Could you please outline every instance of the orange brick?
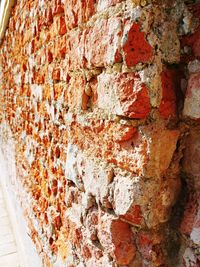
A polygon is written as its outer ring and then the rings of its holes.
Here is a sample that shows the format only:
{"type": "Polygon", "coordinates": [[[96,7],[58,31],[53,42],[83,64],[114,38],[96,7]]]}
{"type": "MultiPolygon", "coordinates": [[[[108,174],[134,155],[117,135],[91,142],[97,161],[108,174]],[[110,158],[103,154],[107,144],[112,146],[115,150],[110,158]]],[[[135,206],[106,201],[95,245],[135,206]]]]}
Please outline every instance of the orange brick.
{"type": "Polygon", "coordinates": [[[115,63],[121,61],[120,48],[120,40],[122,33],[122,27],[120,18],[114,18],[116,17],[108,19],[99,19],[95,25],[87,30],[86,34],[85,51],[85,57],[88,63],[87,63],[89,67],[101,67],[115,63]]]}
{"type": "Polygon", "coordinates": [[[124,116],[131,118],[146,118],[150,111],[150,105],[149,101],[148,90],[146,86],[142,83],[138,75],[133,73],[129,73],[111,74],[102,73],[102,74],[98,76],[97,99],[97,106],[114,114],[124,116]]]}
{"type": "Polygon", "coordinates": [[[166,130],[155,124],[153,130],[150,126],[142,127],[141,131],[137,131],[131,136],[131,139],[120,143],[115,141],[115,134],[121,131],[126,134],[127,133],[122,129],[128,127],[124,125],[119,126],[112,122],[107,121],[103,122],[102,121],[85,119],[81,124],[81,119],[75,117],[69,124],[71,134],[72,142],[91,156],[92,155],[98,158],[103,158],[108,162],[113,163],[122,168],[126,169],[139,175],[143,175],[152,177],[159,176],[168,168],[175,150],[179,134],[179,131],[175,130],[166,130]],[[156,162],[159,162],[159,166],[155,167],[156,162]],[[91,147],[91,142],[95,145],[91,147]],[[116,132],[112,130],[116,128],[116,132]]]}
{"type": "Polygon", "coordinates": [[[83,1],[79,0],[66,0],[65,3],[65,12],[67,28],[71,29],[75,27],[84,22],[88,21],[88,20],[95,12],[95,1],[93,0],[87,0],[83,1]]]}

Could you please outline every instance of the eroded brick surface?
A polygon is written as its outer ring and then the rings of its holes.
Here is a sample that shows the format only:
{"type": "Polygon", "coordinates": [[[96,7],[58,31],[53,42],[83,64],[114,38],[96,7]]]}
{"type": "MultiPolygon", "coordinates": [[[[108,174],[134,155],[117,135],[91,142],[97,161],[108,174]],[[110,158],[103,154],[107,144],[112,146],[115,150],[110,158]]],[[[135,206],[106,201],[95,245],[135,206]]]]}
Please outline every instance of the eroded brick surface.
{"type": "Polygon", "coordinates": [[[97,100],[97,105],[101,108],[107,110],[111,113],[118,115],[126,116],[132,118],[146,118],[150,111],[150,106],[149,101],[148,90],[145,85],[141,82],[139,77],[133,73],[121,74],[113,75],[115,74],[105,74],[98,75],[97,100]]]}
{"type": "Polygon", "coordinates": [[[180,266],[193,267],[199,266],[198,250],[199,242],[199,152],[199,109],[199,75],[200,71],[199,54],[199,4],[193,4],[189,1],[88,0],[84,1],[58,0],[45,1],[37,0],[23,1],[16,2],[3,42],[0,47],[0,99],[1,145],[4,152],[8,128],[15,142],[17,183],[20,189],[19,196],[29,227],[29,233],[43,261],[43,266],[94,267],[137,267],[180,266]],[[178,207],[173,208],[178,198],[178,207]]]}

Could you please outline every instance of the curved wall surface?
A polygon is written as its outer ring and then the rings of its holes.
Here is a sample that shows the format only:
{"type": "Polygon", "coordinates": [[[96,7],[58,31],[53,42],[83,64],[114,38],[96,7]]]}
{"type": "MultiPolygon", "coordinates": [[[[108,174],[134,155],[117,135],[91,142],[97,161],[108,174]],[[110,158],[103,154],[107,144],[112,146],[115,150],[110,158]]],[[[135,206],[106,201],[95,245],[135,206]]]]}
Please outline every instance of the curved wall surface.
{"type": "MultiPolygon", "coordinates": [[[[21,0],[16,3],[12,11],[7,30],[0,47],[0,91],[1,155],[8,169],[16,170],[6,178],[8,195],[14,197],[13,206],[17,205],[22,212],[27,225],[24,229],[25,250],[28,255],[28,266],[64,267],[140,267],[175,266],[198,267],[200,263],[199,259],[200,227],[199,197],[200,159],[200,25],[200,6],[196,1],[168,0],[150,0],[146,1],[132,0],[48,0],[21,0]],[[29,239],[33,241],[39,257],[35,256],[34,251],[29,239]]],[[[25,224],[24,219],[18,215],[19,229],[25,224]]]]}

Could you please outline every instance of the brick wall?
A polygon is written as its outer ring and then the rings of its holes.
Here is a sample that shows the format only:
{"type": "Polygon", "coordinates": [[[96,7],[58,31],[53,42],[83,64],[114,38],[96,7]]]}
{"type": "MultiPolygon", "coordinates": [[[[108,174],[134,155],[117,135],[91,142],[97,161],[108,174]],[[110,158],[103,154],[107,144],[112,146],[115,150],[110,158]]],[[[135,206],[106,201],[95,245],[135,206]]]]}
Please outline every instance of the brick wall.
{"type": "MultiPolygon", "coordinates": [[[[199,181],[200,175],[200,129],[199,125],[200,119],[200,88],[199,84],[200,80],[200,67],[199,65],[200,47],[199,43],[200,39],[200,29],[198,23],[191,34],[183,37],[181,41],[183,52],[181,60],[185,67],[185,79],[187,79],[187,85],[183,79],[182,87],[185,97],[183,108],[183,115],[188,128],[188,133],[185,145],[186,147],[182,163],[183,168],[182,169],[185,180],[184,183],[185,199],[184,197],[185,206],[183,210],[183,216],[179,228],[182,235],[186,242],[183,242],[181,250],[183,253],[183,262],[184,266],[199,266],[200,264],[199,252],[200,242],[200,197],[199,193],[200,185],[199,181]]],[[[194,23],[200,19],[200,4],[190,5],[187,7],[192,14],[194,23]]]]}
{"type": "Polygon", "coordinates": [[[180,266],[195,267],[199,266],[198,249],[199,241],[199,181],[200,169],[199,165],[200,153],[200,106],[199,79],[200,75],[199,50],[199,4],[178,0],[159,1],[117,0],[48,0],[22,0],[17,2],[10,19],[9,26],[0,49],[0,88],[1,96],[0,119],[2,123],[7,122],[15,140],[17,179],[23,191],[22,206],[29,225],[30,235],[43,261],[43,266],[92,267],[126,266],[130,267],[163,266],[180,266]]]}

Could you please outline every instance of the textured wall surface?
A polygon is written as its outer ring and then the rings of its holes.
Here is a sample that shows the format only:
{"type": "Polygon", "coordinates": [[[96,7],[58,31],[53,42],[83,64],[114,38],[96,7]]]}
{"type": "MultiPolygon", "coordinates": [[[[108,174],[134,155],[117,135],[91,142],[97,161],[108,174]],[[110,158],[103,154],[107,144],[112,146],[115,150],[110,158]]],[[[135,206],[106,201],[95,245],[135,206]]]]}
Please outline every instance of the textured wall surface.
{"type": "Polygon", "coordinates": [[[43,262],[43,266],[50,267],[115,267],[119,266],[138,267],[175,266],[198,267],[200,263],[199,255],[200,235],[200,200],[198,191],[200,186],[200,64],[200,28],[199,24],[200,12],[200,5],[194,1],[172,0],[84,0],[28,0],[21,0],[16,3],[3,43],[0,48],[0,115],[2,148],[8,137],[5,132],[11,131],[15,144],[16,175],[18,192],[29,227],[29,233],[43,262]]]}

